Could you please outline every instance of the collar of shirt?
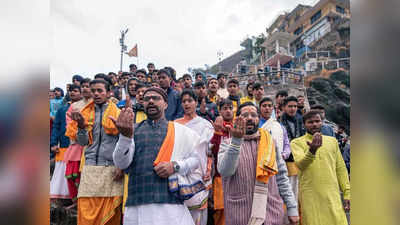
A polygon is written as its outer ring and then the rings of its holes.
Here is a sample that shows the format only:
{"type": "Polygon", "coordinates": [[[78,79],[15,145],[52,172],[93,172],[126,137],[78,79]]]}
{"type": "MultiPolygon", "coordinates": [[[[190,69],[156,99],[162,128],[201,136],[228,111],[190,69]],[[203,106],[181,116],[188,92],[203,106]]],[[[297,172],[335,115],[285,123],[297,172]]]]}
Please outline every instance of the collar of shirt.
{"type": "Polygon", "coordinates": [[[159,119],[158,121],[150,120],[152,119],[147,119],[148,124],[154,128],[159,128],[161,123],[165,123],[169,122],[164,118],[159,119]]]}

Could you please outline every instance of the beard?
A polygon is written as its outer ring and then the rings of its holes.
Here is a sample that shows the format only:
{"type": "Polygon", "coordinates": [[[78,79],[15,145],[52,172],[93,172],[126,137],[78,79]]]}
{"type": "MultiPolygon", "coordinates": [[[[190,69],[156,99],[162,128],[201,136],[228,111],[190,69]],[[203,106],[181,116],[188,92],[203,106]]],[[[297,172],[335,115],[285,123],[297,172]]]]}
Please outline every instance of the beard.
{"type": "Polygon", "coordinates": [[[258,130],[258,124],[253,123],[255,122],[250,121],[246,123],[246,135],[251,135],[257,132],[258,130]],[[247,127],[248,125],[252,125],[253,127],[252,129],[248,129],[247,127]]]}
{"type": "Polygon", "coordinates": [[[322,126],[318,128],[306,128],[307,133],[312,134],[313,136],[314,133],[321,132],[321,128],[322,126]]]}
{"type": "Polygon", "coordinates": [[[161,117],[161,110],[158,106],[154,105],[148,105],[145,109],[145,113],[148,118],[152,120],[153,120],[157,119],[161,117]]]}

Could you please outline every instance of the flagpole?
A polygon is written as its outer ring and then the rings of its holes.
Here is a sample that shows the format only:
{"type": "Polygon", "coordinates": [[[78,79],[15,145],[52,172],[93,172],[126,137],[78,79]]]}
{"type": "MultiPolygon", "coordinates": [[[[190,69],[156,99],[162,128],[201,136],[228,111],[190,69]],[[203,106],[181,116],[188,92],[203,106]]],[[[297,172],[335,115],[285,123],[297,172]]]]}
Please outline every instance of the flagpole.
{"type": "MultiPolygon", "coordinates": [[[[137,60],[137,67],[140,68],[139,65],[139,60],[138,47],[136,48],[137,60]]],[[[137,44],[136,45],[137,47],[137,44]]]]}
{"type": "Polygon", "coordinates": [[[121,46],[120,67],[120,71],[122,71],[123,65],[123,53],[126,51],[127,47],[124,43],[125,35],[128,31],[128,27],[125,31],[121,31],[120,46],[121,46]]]}

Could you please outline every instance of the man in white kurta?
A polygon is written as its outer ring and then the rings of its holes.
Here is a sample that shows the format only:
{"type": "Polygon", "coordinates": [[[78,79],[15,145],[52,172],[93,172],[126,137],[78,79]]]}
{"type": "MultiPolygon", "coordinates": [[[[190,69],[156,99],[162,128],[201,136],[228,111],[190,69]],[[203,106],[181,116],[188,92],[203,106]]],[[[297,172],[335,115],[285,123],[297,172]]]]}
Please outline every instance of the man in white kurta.
{"type": "MultiPolygon", "coordinates": [[[[200,140],[199,144],[196,149],[200,160],[200,167],[194,172],[200,174],[206,186],[211,185],[211,175],[210,177],[212,161],[208,159],[207,153],[208,151],[210,141],[214,133],[214,128],[210,122],[202,118],[196,114],[197,98],[192,90],[184,90],[181,95],[182,103],[182,107],[184,110],[184,117],[177,119],[176,122],[188,127],[194,131],[200,136],[200,140]]],[[[185,201],[185,205],[189,208],[191,214],[196,225],[207,225],[207,206],[209,191],[207,188],[194,196],[188,200],[185,201]]]]}
{"type": "Polygon", "coordinates": [[[118,120],[114,120],[118,129],[120,130],[120,137],[113,155],[114,161],[116,166],[126,171],[129,171],[128,197],[126,205],[123,224],[128,225],[149,225],[156,224],[161,225],[166,224],[189,225],[194,224],[188,209],[183,203],[184,199],[177,195],[170,189],[169,182],[171,177],[191,177],[191,173],[199,166],[199,159],[195,150],[199,140],[199,136],[192,130],[180,124],[172,122],[168,122],[165,118],[164,111],[167,107],[167,97],[164,91],[158,88],[149,88],[144,95],[144,107],[148,119],[138,124],[133,128],[133,112],[130,107],[122,110],[118,120]],[[172,143],[173,147],[173,151],[171,161],[165,161],[154,166],[154,162],[159,158],[160,149],[172,143]]]}

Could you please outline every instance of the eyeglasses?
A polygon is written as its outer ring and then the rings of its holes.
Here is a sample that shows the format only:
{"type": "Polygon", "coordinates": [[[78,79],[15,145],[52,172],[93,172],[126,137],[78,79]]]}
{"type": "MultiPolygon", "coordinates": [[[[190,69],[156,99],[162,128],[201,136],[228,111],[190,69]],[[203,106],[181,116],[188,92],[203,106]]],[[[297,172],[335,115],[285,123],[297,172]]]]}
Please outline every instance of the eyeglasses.
{"type": "Polygon", "coordinates": [[[161,96],[146,96],[142,99],[146,102],[150,101],[151,98],[153,101],[160,101],[161,100],[161,96]]]}
{"type": "Polygon", "coordinates": [[[244,118],[250,117],[254,118],[258,118],[258,114],[253,112],[249,113],[246,112],[240,115],[240,116],[244,118]]]}

